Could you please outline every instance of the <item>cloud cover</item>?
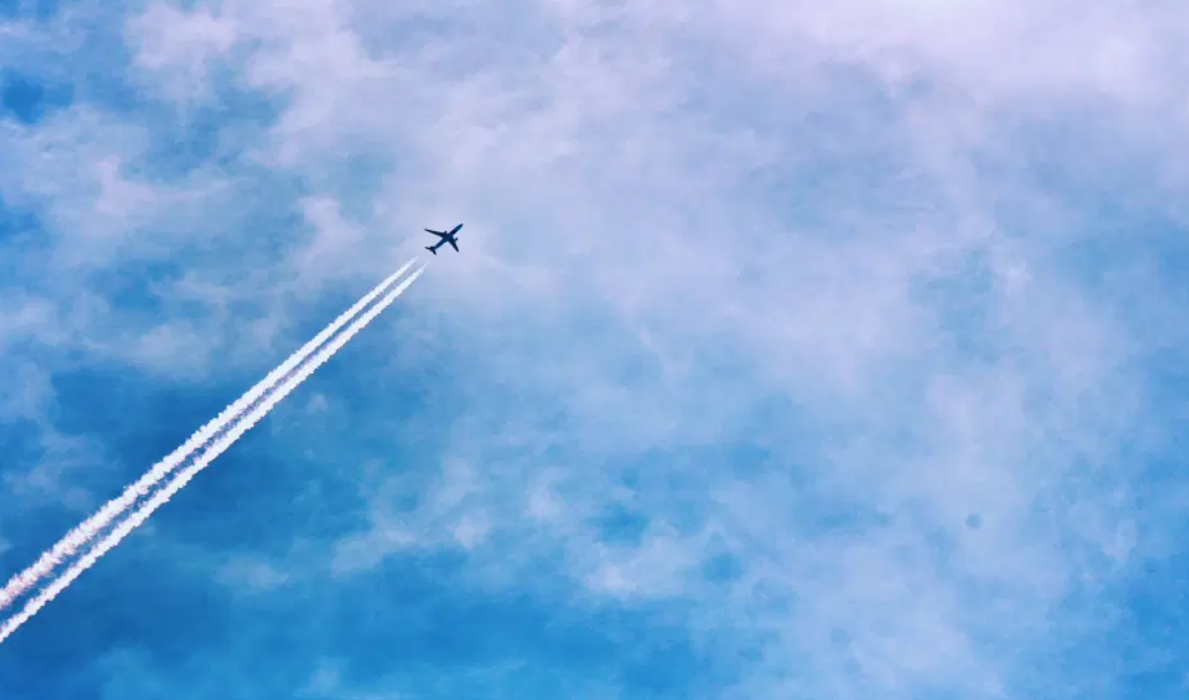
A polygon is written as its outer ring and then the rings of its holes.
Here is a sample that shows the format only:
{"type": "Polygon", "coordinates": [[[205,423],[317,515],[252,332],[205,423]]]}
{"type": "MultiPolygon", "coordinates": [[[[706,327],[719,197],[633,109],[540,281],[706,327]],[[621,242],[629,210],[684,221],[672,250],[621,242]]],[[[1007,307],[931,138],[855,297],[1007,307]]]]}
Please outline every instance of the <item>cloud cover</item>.
{"type": "Polygon", "coordinates": [[[415,289],[254,433],[8,643],[0,656],[0,685],[13,697],[347,697],[974,697],[1163,697],[1183,693],[1187,667],[1178,659],[1184,548],[1179,436],[1185,425],[1184,87],[1183,10],[1173,3],[1007,3],[857,0],[826,9],[819,3],[406,3],[321,1],[25,4],[6,16],[0,38],[5,114],[0,126],[0,351],[4,459],[0,563],[16,571],[420,246],[419,228],[464,220],[463,254],[437,259],[415,289]]]}

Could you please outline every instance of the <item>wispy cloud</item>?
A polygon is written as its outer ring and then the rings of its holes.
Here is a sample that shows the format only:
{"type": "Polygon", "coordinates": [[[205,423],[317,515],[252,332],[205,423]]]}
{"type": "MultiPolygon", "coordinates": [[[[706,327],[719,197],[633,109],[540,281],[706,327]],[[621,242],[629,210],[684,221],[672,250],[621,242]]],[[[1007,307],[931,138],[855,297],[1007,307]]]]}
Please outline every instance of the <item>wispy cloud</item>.
{"type": "Polygon", "coordinates": [[[267,561],[259,561],[248,558],[237,558],[226,563],[217,571],[217,578],[223,583],[239,590],[249,590],[259,593],[265,593],[273,591],[286,583],[289,578],[288,574],[277,569],[267,561]]]}
{"type": "MultiPolygon", "coordinates": [[[[226,2],[155,3],[100,17],[80,9],[12,29],[59,81],[78,60],[44,38],[89,35],[83,54],[112,70],[73,81],[74,102],[27,126],[5,122],[3,202],[36,216],[39,244],[0,242],[26,259],[27,315],[14,315],[3,359],[54,368],[69,351],[118,364],[140,377],[164,354],[215,380],[254,360],[231,331],[250,318],[252,349],[295,331],[300,309],[413,251],[419,228],[466,220],[462,254],[438,261],[389,344],[358,349],[392,359],[387,372],[360,380],[336,374],[317,417],[288,416],[275,434],[309,441],[314,419],[326,428],[304,505],[320,524],[269,527],[270,537],[327,538],[304,565],[327,576],[296,586],[331,611],[357,586],[372,592],[377,620],[403,614],[391,589],[427,566],[441,575],[438,614],[474,597],[521,595],[557,615],[681,613],[672,627],[714,679],[666,686],[679,696],[785,697],[792,692],[840,697],[1124,695],[1172,686],[1139,687],[1111,638],[1162,614],[1127,602],[1155,558],[1182,550],[1174,436],[1183,429],[1183,271],[1184,117],[1182,10],[1174,4],[924,2],[625,4],[519,2],[512,5],[226,2]],[[114,274],[152,274],[155,291],[121,298],[114,274]],[[377,383],[412,394],[417,412],[372,397],[377,383]],[[65,262],[77,273],[53,290],[34,281],[65,262]],[[110,352],[124,336],[145,338],[142,355],[110,352]],[[203,358],[235,350],[227,370],[214,370],[203,358]]],[[[420,686],[374,660],[343,676],[372,693],[420,686]]],[[[662,693],[632,674],[628,655],[606,657],[609,694],[662,693]]],[[[338,659],[363,652],[320,635],[316,654],[338,659]]],[[[681,646],[657,631],[640,643],[652,653],[681,646]]],[[[583,624],[596,632],[629,622],[592,617],[583,624]]]]}

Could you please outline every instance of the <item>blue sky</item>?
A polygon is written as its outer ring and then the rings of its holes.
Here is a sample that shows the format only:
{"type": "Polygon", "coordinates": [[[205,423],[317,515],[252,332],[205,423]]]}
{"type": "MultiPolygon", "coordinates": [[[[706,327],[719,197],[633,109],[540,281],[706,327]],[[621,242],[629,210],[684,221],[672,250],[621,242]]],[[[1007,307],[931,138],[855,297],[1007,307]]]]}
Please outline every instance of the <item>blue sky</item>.
{"type": "Polygon", "coordinates": [[[418,230],[465,221],[461,254],[438,255],[408,293],[264,421],[0,648],[0,695],[7,699],[282,698],[353,700],[464,698],[1178,698],[1189,689],[1185,445],[1189,303],[1187,217],[1184,9],[1175,3],[878,0],[702,3],[434,2],[231,0],[80,2],[0,5],[0,490],[0,571],[16,573],[429,241],[418,230]]]}

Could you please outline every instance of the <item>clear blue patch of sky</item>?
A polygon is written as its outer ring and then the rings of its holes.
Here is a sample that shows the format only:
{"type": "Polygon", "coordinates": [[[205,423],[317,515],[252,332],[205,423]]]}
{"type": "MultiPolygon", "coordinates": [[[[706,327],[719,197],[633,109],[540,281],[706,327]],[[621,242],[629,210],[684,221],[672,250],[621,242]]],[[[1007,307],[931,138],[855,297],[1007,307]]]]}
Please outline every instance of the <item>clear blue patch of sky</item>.
{"type": "Polygon", "coordinates": [[[41,120],[50,111],[68,106],[72,100],[72,91],[70,86],[43,82],[37,77],[9,70],[0,70],[0,115],[10,118],[27,125],[41,120]]]}
{"type": "Polygon", "coordinates": [[[0,17],[42,20],[50,19],[56,15],[61,7],[68,3],[63,0],[0,0],[0,17]]]}
{"type": "Polygon", "coordinates": [[[34,213],[22,208],[10,206],[0,193],[0,289],[19,289],[36,288],[42,281],[40,273],[42,259],[51,248],[38,219],[34,213]]]}
{"type": "MultiPolygon", "coordinates": [[[[1185,696],[1187,678],[1183,657],[1184,641],[1189,634],[1189,608],[1182,593],[1189,584],[1189,553],[1181,552],[1172,556],[1144,560],[1125,600],[1128,612],[1113,634],[1121,654],[1122,676],[1119,684],[1142,693],[1144,697],[1176,698],[1185,696]]],[[[1183,523],[1168,525],[1183,530],[1183,523]]]]}

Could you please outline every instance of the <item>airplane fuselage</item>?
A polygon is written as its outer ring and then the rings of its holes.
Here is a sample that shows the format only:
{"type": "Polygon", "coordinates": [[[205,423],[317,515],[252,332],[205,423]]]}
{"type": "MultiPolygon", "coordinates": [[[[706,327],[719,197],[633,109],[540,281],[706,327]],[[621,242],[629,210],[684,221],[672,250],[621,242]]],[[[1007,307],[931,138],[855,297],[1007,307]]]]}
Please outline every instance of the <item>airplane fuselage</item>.
{"type": "Polygon", "coordinates": [[[435,244],[431,246],[426,246],[426,250],[436,255],[437,249],[448,242],[457,253],[459,250],[457,243],[457,232],[464,226],[461,222],[449,231],[438,231],[430,229],[424,229],[428,232],[438,236],[440,240],[435,244]]]}

